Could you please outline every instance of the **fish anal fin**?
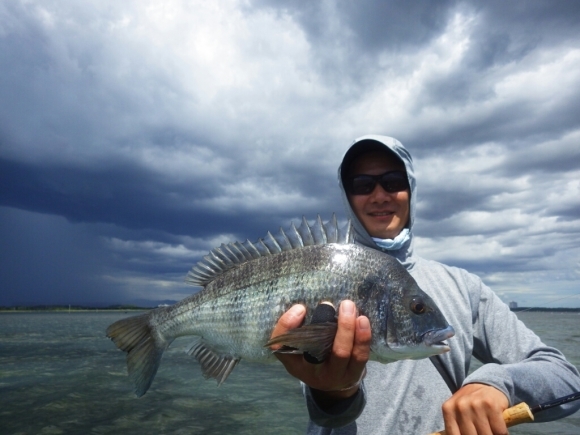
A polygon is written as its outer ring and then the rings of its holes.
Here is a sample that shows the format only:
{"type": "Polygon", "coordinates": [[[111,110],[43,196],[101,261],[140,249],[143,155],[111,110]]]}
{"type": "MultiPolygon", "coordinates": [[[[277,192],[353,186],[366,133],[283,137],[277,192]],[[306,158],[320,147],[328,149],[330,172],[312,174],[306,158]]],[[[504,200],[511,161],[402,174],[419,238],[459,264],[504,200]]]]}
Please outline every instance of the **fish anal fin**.
{"type": "Polygon", "coordinates": [[[202,373],[205,378],[216,378],[219,387],[224,382],[239,362],[241,358],[237,358],[230,355],[220,355],[212,349],[201,339],[196,339],[186,351],[188,354],[193,356],[201,364],[202,373]]]}
{"type": "Polygon", "coordinates": [[[264,347],[269,347],[273,345],[281,345],[284,346],[273,353],[290,353],[294,354],[299,353],[306,352],[318,360],[323,361],[331,352],[337,329],[337,322],[326,322],[307,325],[289,331],[285,334],[275,337],[268,342],[264,347]]]}

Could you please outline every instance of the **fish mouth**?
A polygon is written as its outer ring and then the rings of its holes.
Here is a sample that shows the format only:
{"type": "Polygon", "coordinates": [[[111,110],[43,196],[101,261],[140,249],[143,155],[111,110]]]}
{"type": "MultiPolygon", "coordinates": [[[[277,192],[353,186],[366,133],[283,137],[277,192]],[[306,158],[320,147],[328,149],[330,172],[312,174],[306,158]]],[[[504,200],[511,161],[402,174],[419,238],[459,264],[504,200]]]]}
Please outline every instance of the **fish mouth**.
{"type": "Polygon", "coordinates": [[[422,335],[422,339],[424,344],[429,347],[442,348],[449,348],[449,344],[444,341],[454,336],[455,332],[452,326],[447,327],[442,329],[431,330],[422,335]]]}

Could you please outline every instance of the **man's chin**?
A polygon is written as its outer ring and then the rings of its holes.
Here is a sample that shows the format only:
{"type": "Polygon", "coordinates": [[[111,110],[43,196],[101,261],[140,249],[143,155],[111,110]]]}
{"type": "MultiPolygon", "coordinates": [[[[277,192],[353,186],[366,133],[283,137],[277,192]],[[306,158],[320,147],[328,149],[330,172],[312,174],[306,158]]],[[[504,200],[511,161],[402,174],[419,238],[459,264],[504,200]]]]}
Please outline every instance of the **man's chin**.
{"type": "Polygon", "coordinates": [[[373,237],[383,239],[393,239],[399,235],[403,228],[402,225],[399,229],[399,225],[394,225],[392,221],[392,215],[389,222],[373,222],[373,225],[368,225],[366,230],[370,229],[369,234],[373,237]]]}
{"type": "Polygon", "coordinates": [[[379,230],[372,233],[371,236],[375,238],[384,239],[393,239],[399,234],[392,231],[379,230]]]}

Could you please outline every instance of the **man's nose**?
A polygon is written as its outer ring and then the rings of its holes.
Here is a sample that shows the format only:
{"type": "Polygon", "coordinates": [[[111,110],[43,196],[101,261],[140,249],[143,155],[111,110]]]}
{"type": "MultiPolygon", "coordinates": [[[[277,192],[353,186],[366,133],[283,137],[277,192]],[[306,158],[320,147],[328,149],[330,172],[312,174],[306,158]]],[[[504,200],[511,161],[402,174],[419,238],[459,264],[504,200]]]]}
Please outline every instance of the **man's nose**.
{"type": "Polygon", "coordinates": [[[393,194],[386,191],[380,184],[381,183],[377,183],[374,188],[370,195],[371,195],[371,200],[376,201],[391,201],[393,198],[393,194]]]}

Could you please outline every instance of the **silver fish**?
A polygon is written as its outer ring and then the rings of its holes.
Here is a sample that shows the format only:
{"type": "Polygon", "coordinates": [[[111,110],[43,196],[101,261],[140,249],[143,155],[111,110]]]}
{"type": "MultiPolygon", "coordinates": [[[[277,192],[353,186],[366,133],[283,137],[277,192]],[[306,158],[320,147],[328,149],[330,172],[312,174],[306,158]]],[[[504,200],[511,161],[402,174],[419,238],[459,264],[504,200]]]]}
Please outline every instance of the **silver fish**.
{"type": "Polygon", "coordinates": [[[242,358],[249,361],[277,361],[268,346],[279,342],[292,352],[306,352],[322,361],[330,351],[336,330],[336,322],[308,325],[314,308],[326,300],[337,307],[342,300],[349,299],[355,303],[360,313],[369,317],[372,332],[371,359],[386,363],[401,359],[422,358],[446,352],[450,347],[443,341],[453,336],[454,332],[430,297],[422,291],[407,271],[396,259],[379,251],[355,244],[350,223],[340,229],[335,216],[325,225],[319,217],[313,225],[303,219],[298,229],[292,224],[289,230],[282,230],[275,236],[268,232],[266,237],[255,242],[223,244],[209,253],[189,272],[186,281],[204,289],[172,306],[157,308],[145,314],[117,321],[108,327],[107,334],[119,348],[127,353],[128,373],[134,385],[135,394],[140,397],[148,390],[158,369],[163,353],[176,337],[191,335],[197,337],[187,352],[199,360],[204,377],[214,377],[221,385],[242,358]],[[270,341],[271,334],[277,321],[286,310],[296,303],[303,303],[307,308],[306,326],[294,330],[280,339],[270,341]]]}

